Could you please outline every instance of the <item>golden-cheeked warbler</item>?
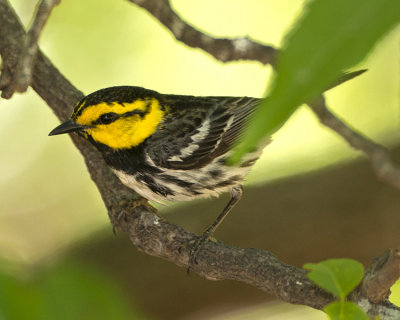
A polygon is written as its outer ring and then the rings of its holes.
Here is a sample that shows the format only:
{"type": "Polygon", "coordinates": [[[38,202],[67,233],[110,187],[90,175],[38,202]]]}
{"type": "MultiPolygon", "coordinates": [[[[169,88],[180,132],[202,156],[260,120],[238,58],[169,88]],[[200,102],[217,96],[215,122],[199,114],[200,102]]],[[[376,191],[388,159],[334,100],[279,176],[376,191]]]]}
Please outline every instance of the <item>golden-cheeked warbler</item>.
{"type": "Polygon", "coordinates": [[[189,265],[193,264],[200,248],[239,200],[242,194],[241,182],[261,153],[267,141],[256,150],[247,154],[237,165],[229,166],[225,163],[230,154],[230,150],[237,141],[247,120],[256,108],[261,99],[246,97],[220,97],[216,96],[204,97],[164,94],[139,87],[127,86],[118,86],[99,90],[83,98],[75,107],[70,120],[66,121],[51,131],[49,135],[77,132],[90,141],[102,154],[106,162],[123,183],[148,200],[159,202],[167,200],[184,201],[204,197],[216,196],[225,191],[231,191],[231,199],[217,219],[204,233],[192,250],[189,265]]]}

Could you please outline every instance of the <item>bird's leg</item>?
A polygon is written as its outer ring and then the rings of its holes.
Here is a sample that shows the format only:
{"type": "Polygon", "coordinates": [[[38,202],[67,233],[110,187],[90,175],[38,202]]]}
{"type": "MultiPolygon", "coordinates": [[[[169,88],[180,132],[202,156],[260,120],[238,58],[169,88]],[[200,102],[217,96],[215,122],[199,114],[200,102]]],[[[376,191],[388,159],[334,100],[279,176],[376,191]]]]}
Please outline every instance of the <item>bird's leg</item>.
{"type": "Polygon", "coordinates": [[[200,239],[195,242],[191,250],[188,264],[187,271],[189,274],[192,264],[196,263],[196,259],[197,255],[202,247],[209,239],[217,228],[241,198],[243,193],[243,188],[240,184],[231,188],[231,199],[221,213],[216,219],[203,233],[200,239]]]}

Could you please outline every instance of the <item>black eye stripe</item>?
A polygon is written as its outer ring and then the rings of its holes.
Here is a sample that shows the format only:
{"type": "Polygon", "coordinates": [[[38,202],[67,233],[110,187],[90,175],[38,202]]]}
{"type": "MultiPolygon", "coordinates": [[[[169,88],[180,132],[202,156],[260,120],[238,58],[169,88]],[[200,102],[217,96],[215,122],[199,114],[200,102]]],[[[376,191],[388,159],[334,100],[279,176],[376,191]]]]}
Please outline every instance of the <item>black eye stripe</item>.
{"type": "Polygon", "coordinates": [[[125,113],[120,116],[123,117],[128,117],[134,115],[140,115],[141,119],[142,118],[145,116],[146,112],[147,111],[144,111],[136,109],[137,110],[135,110],[128,112],[125,113]]]}
{"type": "Polygon", "coordinates": [[[120,116],[121,115],[111,112],[109,113],[107,113],[100,115],[98,119],[92,123],[93,125],[100,124],[109,124],[113,122],[119,118],[120,116]]]}
{"type": "Polygon", "coordinates": [[[111,112],[100,115],[98,119],[93,122],[92,125],[105,124],[109,124],[115,121],[120,118],[127,117],[134,115],[139,115],[142,119],[148,113],[146,109],[146,111],[139,110],[137,109],[132,111],[121,114],[116,114],[118,113],[111,112]]]}

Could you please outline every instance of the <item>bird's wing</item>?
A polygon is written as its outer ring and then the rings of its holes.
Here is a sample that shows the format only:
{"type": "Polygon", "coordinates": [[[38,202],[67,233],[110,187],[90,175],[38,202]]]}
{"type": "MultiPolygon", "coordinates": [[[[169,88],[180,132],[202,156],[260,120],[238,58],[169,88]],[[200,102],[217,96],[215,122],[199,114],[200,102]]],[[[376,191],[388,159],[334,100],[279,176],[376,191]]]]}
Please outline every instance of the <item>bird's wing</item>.
{"type": "Polygon", "coordinates": [[[239,136],[246,120],[253,111],[259,102],[260,99],[244,97],[239,98],[231,97],[191,97],[187,100],[174,96],[168,96],[166,102],[174,108],[174,118],[167,118],[154,134],[149,138],[145,151],[155,164],[165,168],[186,170],[200,168],[210,163],[213,159],[226,153],[232,146],[239,136]]]}

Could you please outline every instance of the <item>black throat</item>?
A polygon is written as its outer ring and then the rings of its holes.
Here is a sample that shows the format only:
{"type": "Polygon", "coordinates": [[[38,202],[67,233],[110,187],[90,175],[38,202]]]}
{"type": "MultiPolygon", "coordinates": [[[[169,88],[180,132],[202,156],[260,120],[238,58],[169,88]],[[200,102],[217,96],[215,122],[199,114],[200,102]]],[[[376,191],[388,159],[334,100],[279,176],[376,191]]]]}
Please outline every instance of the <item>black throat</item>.
{"type": "Polygon", "coordinates": [[[109,147],[105,145],[95,141],[90,138],[89,139],[96,147],[102,154],[108,166],[114,169],[118,170],[123,171],[128,174],[134,174],[138,172],[148,171],[155,172],[161,171],[155,167],[148,165],[145,158],[145,154],[144,149],[145,143],[141,143],[139,146],[128,149],[124,149],[116,150],[109,147]]]}

